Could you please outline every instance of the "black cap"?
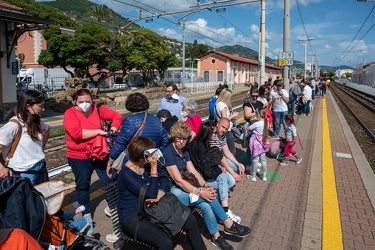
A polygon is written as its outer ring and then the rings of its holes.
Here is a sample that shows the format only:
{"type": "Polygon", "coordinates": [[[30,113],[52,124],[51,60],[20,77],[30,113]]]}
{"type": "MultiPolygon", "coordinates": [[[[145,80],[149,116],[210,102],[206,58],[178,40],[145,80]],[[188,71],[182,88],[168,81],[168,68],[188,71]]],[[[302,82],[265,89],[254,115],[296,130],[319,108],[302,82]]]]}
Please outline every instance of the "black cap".
{"type": "Polygon", "coordinates": [[[165,109],[161,109],[163,110],[159,110],[157,114],[157,117],[161,118],[162,117],[166,117],[164,118],[171,117],[171,113],[167,110],[165,109]]]}

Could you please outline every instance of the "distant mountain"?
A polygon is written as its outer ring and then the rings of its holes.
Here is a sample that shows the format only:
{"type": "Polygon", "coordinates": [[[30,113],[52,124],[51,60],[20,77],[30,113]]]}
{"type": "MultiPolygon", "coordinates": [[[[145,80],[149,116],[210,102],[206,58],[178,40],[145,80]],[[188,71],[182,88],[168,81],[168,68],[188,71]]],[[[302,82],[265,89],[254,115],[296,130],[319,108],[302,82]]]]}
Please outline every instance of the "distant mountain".
{"type": "MultiPolygon", "coordinates": [[[[56,1],[44,2],[39,2],[47,6],[53,7],[63,12],[77,22],[82,23],[89,21],[97,21],[97,17],[92,14],[92,8],[98,5],[87,0],[54,0],[56,1]]],[[[140,27],[129,19],[123,17],[111,9],[107,8],[104,4],[105,9],[106,9],[110,12],[110,16],[104,16],[101,23],[109,29],[115,33],[131,30],[135,27],[140,27]]]]}
{"type": "MultiPolygon", "coordinates": [[[[235,45],[231,46],[223,46],[215,49],[218,51],[229,54],[236,55],[246,58],[258,61],[258,52],[253,50],[253,49],[248,48],[241,45],[235,45]]],[[[276,60],[274,60],[268,57],[266,57],[266,63],[273,64],[277,64],[276,60]]]]}

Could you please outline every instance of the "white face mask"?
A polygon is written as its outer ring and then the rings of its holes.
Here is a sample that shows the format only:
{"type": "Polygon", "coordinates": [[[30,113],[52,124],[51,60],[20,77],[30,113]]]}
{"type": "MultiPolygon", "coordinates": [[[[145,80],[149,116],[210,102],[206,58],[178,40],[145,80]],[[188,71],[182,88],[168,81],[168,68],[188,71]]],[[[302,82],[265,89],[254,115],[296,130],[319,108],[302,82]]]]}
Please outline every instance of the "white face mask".
{"type": "Polygon", "coordinates": [[[182,117],[186,117],[188,115],[187,112],[183,111],[181,111],[181,115],[182,117]]]}
{"type": "Polygon", "coordinates": [[[87,112],[91,107],[91,103],[85,102],[84,103],[80,103],[78,106],[83,112],[87,112]]]}

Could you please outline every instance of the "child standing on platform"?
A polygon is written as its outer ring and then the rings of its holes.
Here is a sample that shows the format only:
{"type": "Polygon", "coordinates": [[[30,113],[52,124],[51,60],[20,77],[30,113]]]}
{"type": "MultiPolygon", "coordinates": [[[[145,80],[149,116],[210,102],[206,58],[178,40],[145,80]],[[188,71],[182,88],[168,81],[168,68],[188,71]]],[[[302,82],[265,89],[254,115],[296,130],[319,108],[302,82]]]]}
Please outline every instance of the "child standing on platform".
{"type": "Polygon", "coordinates": [[[297,136],[297,132],[296,128],[294,124],[294,120],[293,115],[289,114],[284,117],[284,118],[287,125],[285,134],[286,136],[286,144],[284,152],[284,160],[279,164],[282,166],[287,166],[289,161],[290,154],[292,154],[296,159],[296,164],[300,164],[303,158],[299,156],[297,152],[295,152],[293,148],[296,142],[297,136]]]}
{"type": "Polygon", "coordinates": [[[267,181],[266,175],[267,171],[267,166],[266,153],[269,148],[269,142],[267,141],[268,137],[268,125],[267,112],[265,108],[261,108],[257,111],[258,121],[253,123],[250,127],[250,129],[252,132],[249,145],[251,153],[253,157],[252,167],[249,175],[246,177],[252,181],[256,181],[256,175],[259,161],[262,167],[262,171],[261,177],[263,181],[267,181]]]}

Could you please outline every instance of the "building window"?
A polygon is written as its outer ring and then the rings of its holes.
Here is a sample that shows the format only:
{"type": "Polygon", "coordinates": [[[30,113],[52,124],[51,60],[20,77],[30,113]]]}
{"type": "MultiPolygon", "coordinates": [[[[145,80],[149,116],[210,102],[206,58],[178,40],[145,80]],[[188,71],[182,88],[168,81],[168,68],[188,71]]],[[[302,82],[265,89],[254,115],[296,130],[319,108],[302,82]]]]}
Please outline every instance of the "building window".
{"type": "Polygon", "coordinates": [[[209,71],[204,71],[204,82],[209,82],[209,71]]]}
{"type": "Polygon", "coordinates": [[[211,63],[214,64],[216,63],[216,60],[215,59],[211,59],[211,63]]]}
{"type": "Polygon", "coordinates": [[[223,71],[218,71],[217,74],[217,81],[223,81],[224,77],[223,79],[224,74],[223,71]]]}

